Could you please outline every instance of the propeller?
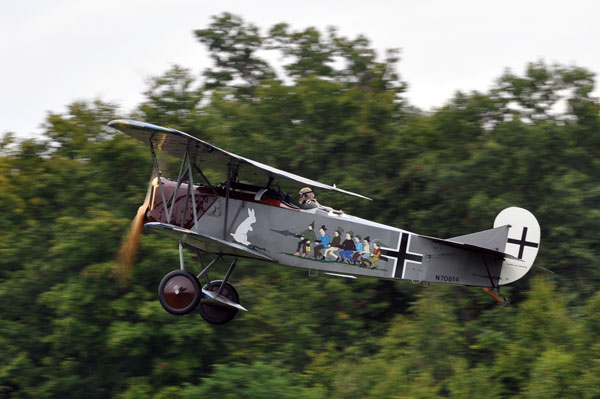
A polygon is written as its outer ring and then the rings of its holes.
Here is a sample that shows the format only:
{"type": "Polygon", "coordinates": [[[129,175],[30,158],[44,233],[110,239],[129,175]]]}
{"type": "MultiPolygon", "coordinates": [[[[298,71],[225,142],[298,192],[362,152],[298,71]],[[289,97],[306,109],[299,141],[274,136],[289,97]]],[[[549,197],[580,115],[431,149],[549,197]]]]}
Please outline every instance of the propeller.
{"type": "Polygon", "coordinates": [[[127,287],[131,279],[133,271],[133,266],[139,249],[140,239],[144,224],[146,211],[148,210],[155,189],[158,185],[158,178],[154,171],[151,176],[146,195],[143,204],[139,207],[136,215],[132,221],[128,232],[123,241],[118,253],[116,262],[113,269],[121,287],[127,287]]]}

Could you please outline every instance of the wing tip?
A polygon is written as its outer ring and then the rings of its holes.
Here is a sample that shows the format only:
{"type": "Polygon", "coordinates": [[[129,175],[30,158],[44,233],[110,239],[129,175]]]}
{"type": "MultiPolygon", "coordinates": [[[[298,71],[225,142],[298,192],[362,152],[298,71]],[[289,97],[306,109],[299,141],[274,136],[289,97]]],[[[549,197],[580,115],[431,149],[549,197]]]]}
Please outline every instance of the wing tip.
{"type": "Polygon", "coordinates": [[[145,123],[129,119],[115,119],[108,122],[107,125],[114,128],[124,126],[122,127],[137,126],[141,126],[145,124],[145,123]]]}

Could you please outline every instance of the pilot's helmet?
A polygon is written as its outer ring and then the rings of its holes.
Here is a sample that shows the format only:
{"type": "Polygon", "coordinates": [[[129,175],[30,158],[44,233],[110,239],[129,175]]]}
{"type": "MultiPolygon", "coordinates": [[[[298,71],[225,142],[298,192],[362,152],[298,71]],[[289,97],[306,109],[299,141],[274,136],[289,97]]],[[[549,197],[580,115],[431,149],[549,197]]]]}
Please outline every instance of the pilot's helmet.
{"type": "Polygon", "coordinates": [[[298,197],[301,198],[304,196],[308,199],[314,199],[314,194],[311,188],[307,187],[303,187],[299,192],[298,197]]]}

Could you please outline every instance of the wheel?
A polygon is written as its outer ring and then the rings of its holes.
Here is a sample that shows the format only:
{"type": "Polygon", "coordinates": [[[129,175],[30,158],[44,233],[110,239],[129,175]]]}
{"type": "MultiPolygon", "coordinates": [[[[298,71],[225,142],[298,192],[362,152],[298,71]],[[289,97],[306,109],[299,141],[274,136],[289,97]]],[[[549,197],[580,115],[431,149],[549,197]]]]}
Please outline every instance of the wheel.
{"type": "MultiPolygon", "coordinates": [[[[238,309],[224,305],[220,305],[208,302],[201,302],[198,309],[202,317],[208,322],[212,324],[224,324],[229,322],[236,316],[238,309]]],[[[223,296],[234,302],[239,303],[239,295],[234,286],[227,282],[226,282],[220,294],[223,296]]],[[[210,288],[206,285],[204,289],[216,292],[219,290],[222,282],[221,280],[210,281],[210,288]]]]}
{"type": "Polygon", "coordinates": [[[159,286],[158,292],[159,300],[164,309],[168,312],[175,315],[184,315],[190,312],[196,308],[201,297],[201,290],[200,285],[196,277],[190,272],[183,270],[175,270],[168,273],[162,280],[159,286]]]}

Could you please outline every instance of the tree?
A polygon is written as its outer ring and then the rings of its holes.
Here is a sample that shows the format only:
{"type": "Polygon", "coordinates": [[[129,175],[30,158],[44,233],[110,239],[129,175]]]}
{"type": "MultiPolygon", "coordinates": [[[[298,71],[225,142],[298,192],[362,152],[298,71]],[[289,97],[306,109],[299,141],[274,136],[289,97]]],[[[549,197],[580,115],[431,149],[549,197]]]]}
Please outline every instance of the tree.
{"type": "Polygon", "coordinates": [[[271,365],[260,362],[255,362],[248,365],[242,364],[217,365],[214,372],[208,377],[202,380],[201,384],[197,386],[187,386],[181,390],[181,398],[191,398],[204,397],[212,395],[218,395],[222,397],[263,399],[276,398],[324,398],[323,392],[302,387],[289,372],[275,365],[271,365]]]}
{"type": "Polygon", "coordinates": [[[213,17],[213,21],[208,29],[195,30],[195,34],[199,41],[208,47],[211,57],[215,62],[216,68],[205,70],[204,74],[207,80],[205,85],[207,89],[217,88],[232,83],[241,97],[252,96],[254,90],[262,80],[274,78],[274,73],[266,61],[258,57],[256,53],[260,50],[263,41],[258,28],[251,24],[247,24],[239,17],[226,12],[221,15],[213,17]]]}

